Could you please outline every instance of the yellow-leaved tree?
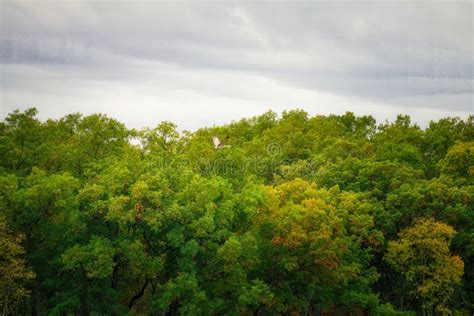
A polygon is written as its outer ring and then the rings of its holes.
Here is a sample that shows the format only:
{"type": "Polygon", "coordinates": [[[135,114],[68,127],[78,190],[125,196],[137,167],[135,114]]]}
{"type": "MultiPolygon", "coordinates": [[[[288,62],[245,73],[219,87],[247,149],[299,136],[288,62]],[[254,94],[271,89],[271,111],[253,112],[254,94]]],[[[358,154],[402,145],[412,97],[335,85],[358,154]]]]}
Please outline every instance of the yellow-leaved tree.
{"type": "Polygon", "coordinates": [[[412,226],[403,230],[399,234],[399,240],[389,242],[388,249],[385,259],[390,266],[402,274],[406,287],[410,289],[409,296],[417,302],[423,315],[430,315],[434,312],[448,316],[451,312],[446,306],[456,286],[460,284],[464,267],[464,263],[460,257],[451,254],[449,248],[451,239],[456,233],[452,227],[444,223],[429,218],[419,220],[412,226]]]}
{"type": "Polygon", "coordinates": [[[9,232],[5,218],[0,215],[0,309],[0,315],[8,315],[15,311],[18,303],[28,294],[27,290],[23,287],[23,282],[34,277],[34,273],[27,267],[25,262],[22,258],[24,251],[20,243],[23,238],[21,235],[14,235],[9,232]]]}

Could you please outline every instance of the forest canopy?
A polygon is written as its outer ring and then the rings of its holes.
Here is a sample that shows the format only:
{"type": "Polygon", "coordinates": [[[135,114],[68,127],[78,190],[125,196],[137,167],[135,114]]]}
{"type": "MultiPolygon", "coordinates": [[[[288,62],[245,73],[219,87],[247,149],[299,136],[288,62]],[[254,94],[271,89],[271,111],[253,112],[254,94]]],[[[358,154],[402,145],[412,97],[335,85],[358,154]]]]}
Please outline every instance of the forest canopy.
{"type": "Polygon", "coordinates": [[[349,112],[343,115],[311,116],[300,109],[279,114],[271,112],[222,125],[181,132],[173,122],[163,122],[154,128],[132,129],[103,114],[86,115],[71,114],[57,120],[39,121],[37,109],[11,112],[0,124],[0,314],[7,315],[295,315],[427,315],[473,314],[474,309],[474,118],[442,118],[422,129],[405,115],[399,115],[395,121],[379,123],[371,116],[357,116],[349,112]],[[221,145],[213,144],[213,137],[217,137],[221,145]]]}

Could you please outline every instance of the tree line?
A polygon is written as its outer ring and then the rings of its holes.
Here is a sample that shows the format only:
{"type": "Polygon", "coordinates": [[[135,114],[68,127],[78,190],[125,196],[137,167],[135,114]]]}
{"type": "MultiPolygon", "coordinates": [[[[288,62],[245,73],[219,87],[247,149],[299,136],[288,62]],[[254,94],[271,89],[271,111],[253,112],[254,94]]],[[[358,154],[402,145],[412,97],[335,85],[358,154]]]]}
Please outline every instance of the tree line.
{"type": "Polygon", "coordinates": [[[2,315],[402,315],[470,315],[474,310],[474,184],[474,118],[446,118],[431,122],[423,129],[411,122],[409,116],[399,115],[395,121],[379,123],[371,116],[356,116],[348,111],[345,115],[311,116],[299,109],[278,114],[272,112],[222,125],[181,132],[170,122],[163,122],[154,128],[132,129],[105,115],[70,114],[60,119],[38,120],[36,108],[10,113],[0,124],[0,306],[2,315]],[[225,146],[215,148],[211,137],[218,137],[225,146]]]}

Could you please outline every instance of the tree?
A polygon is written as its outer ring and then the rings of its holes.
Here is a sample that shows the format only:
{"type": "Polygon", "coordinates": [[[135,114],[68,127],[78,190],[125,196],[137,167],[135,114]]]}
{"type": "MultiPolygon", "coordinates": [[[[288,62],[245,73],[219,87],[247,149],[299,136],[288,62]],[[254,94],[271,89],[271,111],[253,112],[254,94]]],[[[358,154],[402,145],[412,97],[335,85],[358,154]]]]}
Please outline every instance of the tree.
{"type": "Polygon", "coordinates": [[[441,173],[451,177],[459,181],[471,183],[474,181],[474,142],[461,142],[451,147],[448,151],[444,159],[440,160],[439,165],[441,169],[441,173]]]}
{"type": "Polygon", "coordinates": [[[454,291],[456,286],[460,284],[463,272],[464,264],[459,256],[451,255],[449,248],[450,242],[455,233],[454,229],[449,225],[429,219],[418,220],[413,226],[401,231],[399,235],[400,239],[389,243],[385,259],[392,268],[401,273],[408,289],[410,289],[409,296],[417,302],[424,316],[435,311],[441,314],[449,314],[448,302],[454,291]]]}
{"type": "Polygon", "coordinates": [[[22,300],[30,294],[25,286],[25,282],[35,277],[35,275],[27,265],[24,258],[25,252],[21,244],[24,237],[19,234],[12,234],[7,226],[5,217],[0,215],[0,296],[0,314],[6,316],[14,312],[22,300]]]}
{"type": "Polygon", "coordinates": [[[376,298],[370,294],[369,285],[376,279],[377,275],[374,270],[367,267],[372,247],[379,242],[380,234],[372,230],[373,224],[372,217],[368,214],[367,205],[353,193],[345,194],[335,187],[329,190],[319,189],[313,184],[300,179],[296,179],[280,185],[273,189],[273,195],[267,203],[268,215],[263,218],[258,228],[258,237],[262,254],[260,274],[275,297],[271,311],[275,313],[289,313],[299,311],[316,311],[329,307],[332,303],[343,306],[359,304],[368,308],[376,298]]]}
{"type": "Polygon", "coordinates": [[[17,110],[10,114],[4,121],[0,123],[0,165],[15,171],[21,171],[25,172],[29,171],[31,167],[35,165],[35,160],[38,156],[39,148],[41,148],[41,122],[35,117],[38,113],[36,108],[31,108],[22,113],[17,110]]]}

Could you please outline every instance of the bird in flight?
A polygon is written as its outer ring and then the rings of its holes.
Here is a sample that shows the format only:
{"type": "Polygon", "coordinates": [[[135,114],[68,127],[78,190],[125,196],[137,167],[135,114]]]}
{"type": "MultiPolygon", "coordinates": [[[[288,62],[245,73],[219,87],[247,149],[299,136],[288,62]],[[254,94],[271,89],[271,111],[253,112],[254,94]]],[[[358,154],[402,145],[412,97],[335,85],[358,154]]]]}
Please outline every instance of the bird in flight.
{"type": "Polygon", "coordinates": [[[228,147],[230,147],[230,145],[226,145],[222,144],[218,137],[217,136],[213,136],[212,139],[214,144],[214,148],[216,149],[220,149],[228,147]]]}

